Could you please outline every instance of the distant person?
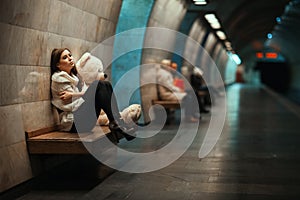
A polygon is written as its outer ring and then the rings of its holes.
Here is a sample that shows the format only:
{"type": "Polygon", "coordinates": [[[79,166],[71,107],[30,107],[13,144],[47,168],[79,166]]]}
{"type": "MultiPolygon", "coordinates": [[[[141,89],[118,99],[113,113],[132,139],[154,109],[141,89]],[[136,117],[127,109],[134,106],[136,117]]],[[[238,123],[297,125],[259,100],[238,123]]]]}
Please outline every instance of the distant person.
{"type": "Polygon", "coordinates": [[[158,94],[160,99],[163,100],[177,100],[181,101],[186,94],[182,89],[174,85],[174,76],[172,73],[171,60],[165,59],[161,61],[161,64],[157,70],[157,77],[156,77],[158,85],[158,94]]]}
{"type": "Polygon", "coordinates": [[[161,61],[161,65],[160,66],[157,70],[157,75],[158,93],[159,99],[164,100],[182,101],[185,109],[185,116],[187,121],[192,122],[198,122],[199,118],[195,112],[195,110],[193,104],[194,104],[192,96],[184,91],[180,88],[174,85],[174,77],[172,73],[173,69],[172,70],[171,60],[165,59],[161,61]]]}
{"type": "Polygon", "coordinates": [[[202,76],[203,76],[203,71],[199,68],[194,66],[193,71],[190,77],[190,82],[193,89],[198,100],[199,105],[199,109],[201,113],[209,113],[209,112],[205,107],[204,103],[205,99],[199,95],[199,92],[204,91],[208,93],[209,91],[207,86],[206,86],[202,76]]]}

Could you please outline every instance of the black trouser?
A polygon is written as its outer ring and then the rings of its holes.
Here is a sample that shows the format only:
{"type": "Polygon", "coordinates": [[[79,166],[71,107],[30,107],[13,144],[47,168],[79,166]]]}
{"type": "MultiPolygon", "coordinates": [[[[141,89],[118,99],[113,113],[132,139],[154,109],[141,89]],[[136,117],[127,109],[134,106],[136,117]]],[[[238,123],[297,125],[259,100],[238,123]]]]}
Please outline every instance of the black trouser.
{"type": "Polygon", "coordinates": [[[196,98],[194,97],[196,97],[193,90],[187,90],[186,93],[187,93],[185,97],[184,97],[182,101],[183,101],[183,104],[185,108],[185,116],[190,117],[195,117],[195,115],[199,113],[198,104],[198,102],[196,98]]]}
{"type": "Polygon", "coordinates": [[[107,116],[110,121],[112,121],[115,119],[119,120],[121,117],[119,113],[115,96],[113,93],[113,89],[111,84],[107,81],[94,81],[89,87],[82,98],[86,101],[74,112],[74,123],[71,132],[86,132],[91,131],[94,127],[102,109],[103,109],[107,116]]]}

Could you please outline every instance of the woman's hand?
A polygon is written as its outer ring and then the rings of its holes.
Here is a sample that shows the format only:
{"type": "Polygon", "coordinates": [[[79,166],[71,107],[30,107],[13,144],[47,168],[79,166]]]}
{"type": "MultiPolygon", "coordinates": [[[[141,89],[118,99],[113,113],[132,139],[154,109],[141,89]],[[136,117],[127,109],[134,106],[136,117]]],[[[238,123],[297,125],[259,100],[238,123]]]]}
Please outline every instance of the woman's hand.
{"type": "Polygon", "coordinates": [[[64,100],[62,101],[67,101],[71,99],[73,97],[73,93],[72,92],[64,91],[59,93],[60,97],[60,99],[64,100]]]}
{"type": "Polygon", "coordinates": [[[75,93],[67,91],[64,91],[59,93],[60,97],[60,99],[64,101],[65,102],[69,102],[73,99],[71,98],[77,98],[83,96],[85,91],[79,92],[80,93],[75,93]]]}

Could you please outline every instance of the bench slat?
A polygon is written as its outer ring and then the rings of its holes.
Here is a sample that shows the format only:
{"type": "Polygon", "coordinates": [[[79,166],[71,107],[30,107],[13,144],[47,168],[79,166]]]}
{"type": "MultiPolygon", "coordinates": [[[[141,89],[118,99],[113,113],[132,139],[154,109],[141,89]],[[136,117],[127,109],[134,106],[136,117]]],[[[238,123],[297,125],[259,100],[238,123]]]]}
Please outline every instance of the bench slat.
{"type": "Polygon", "coordinates": [[[152,105],[158,104],[166,108],[180,108],[180,103],[179,101],[175,101],[159,100],[152,100],[152,105]]]}
{"type": "Polygon", "coordinates": [[[45,141],[28,141],[27,144],[29,153],[32,154],[87,154],[89,153],[85,147],[82,143],[78,141],[77,142],[59,141],[61,142],[45,141]]]}
{"type": "Polygon", "coordinates": [[[59,130],[60,126],[59,128],[59,125],[53,125],[55,126],[40,128],[42,129],[32,130],[28,130],[24,133],[26,133],[26,137],[29,138],[37,136],[43,134],[50,132],[52,132],[58,130],[59,130]]]}
{"type": "Polygon", "coordinates": [[[55,131],[28,138],[28,141],[48,141],[46,140],[53,141],[77,141],[92,142],[97,139],[102,137],[110,132],[110,128],[109,130],[108,126],[95,126],[95,128],[89,133],[81,133],[80,136],[76,133],[72,133],[60,131],[55,131]]]}
{"type": "Polygon", "coordinates": [[[91,133],[81,133],[80,136],[76,133],[71,133],[59,131],[54,131],[50,132],[42,133],[42,131],[47,130],[55,130],[53,129],[46,129],[30,132],[26,132],[27,136],[27,144],[28,150],[30,154],[85,154],[89,153],[84,145],[94,145],[100,142],[101,138],[106,137],[104,136],[111,133],[111,132],[108,126],[95,126],[91,133]]]}

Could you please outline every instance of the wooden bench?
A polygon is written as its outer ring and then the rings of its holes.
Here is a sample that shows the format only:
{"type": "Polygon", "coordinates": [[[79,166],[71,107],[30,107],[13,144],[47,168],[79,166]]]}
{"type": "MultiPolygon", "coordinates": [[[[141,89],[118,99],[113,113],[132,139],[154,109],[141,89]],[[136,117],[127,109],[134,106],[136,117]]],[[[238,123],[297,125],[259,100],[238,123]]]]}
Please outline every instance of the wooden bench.
{"type": "MultiPolygon", "coordinates": [[[[152,105],[153,105],[157,104],[162,106],[167,109],[176,109],[180,108],[180,103],[182,102],[175,100],[152,100],[152,105]]],[[[198,94],[199,96],[204,98],[205,97],[209,97],[209,93],[206,91],[199,91],[198,94]]]]}
{"type": "MultiPolygon", "coordinates": [[[[163,106],[166,110],[167,114],[166,124],[171,124],[176,120],[175,113],[175,109],[179,109],[180,107],[180,101],[172,100],[152,100],[152,105],[159,105],[163,106]]],[[[155,113],[159,115],[157,111],[155,113]]]]}
{"type": "MultiPolygon", "coordinates": [[[[175,100],[160,100],[154,99],[151,101],[152,105],[153,105],[157,104],[162,106],[166,109],[167,113],[167,124],[171,124],[171,122],[175,121],[175,116],[174,110],[180,108],[180,103],[182,102],[175,100]]],[[[204,103],[210,99],[209,92],[207,91],[199,91],[198,94],[201,98],[202,103],[204,103]]]]}
{"type": "Polygon", "coordinates": [[[159,105],[163,106],[164,108],[171,109],[173,108],[176,109],[180,108],[180,103],[179,101],[161,100],[152,100],[152,105],[158,104],[159,105]]]}
{"type": "Polygon", "coordinates": [[[101,139],[107,136],[113,140],[115,140],[108,126],[98,126],[97,124],[91,132],[87,133],[80,133],[80,137],[77,133],[73,133],[58,131],[58,126],[51,127],[28,131],[25,132],[28,151],[31,154],[90,154],[86,147],[87,145],[89,148],[95,149],[99,148],[104,148],[103,145],[101,147],[101,139]]]}

